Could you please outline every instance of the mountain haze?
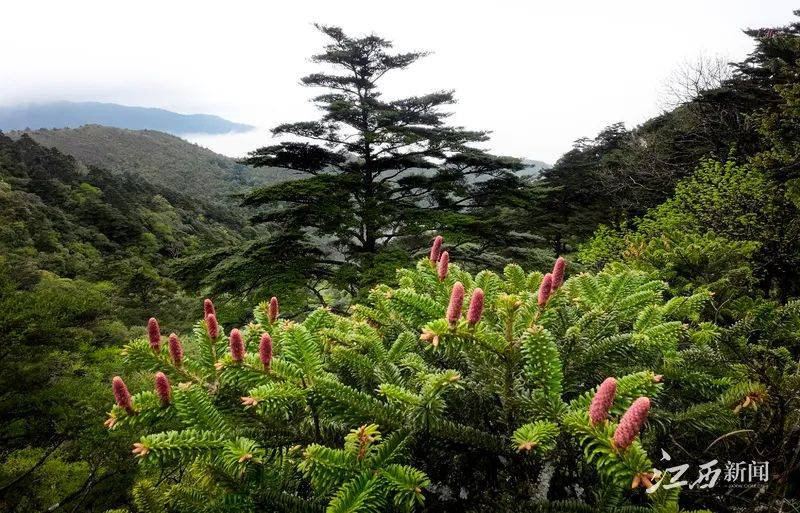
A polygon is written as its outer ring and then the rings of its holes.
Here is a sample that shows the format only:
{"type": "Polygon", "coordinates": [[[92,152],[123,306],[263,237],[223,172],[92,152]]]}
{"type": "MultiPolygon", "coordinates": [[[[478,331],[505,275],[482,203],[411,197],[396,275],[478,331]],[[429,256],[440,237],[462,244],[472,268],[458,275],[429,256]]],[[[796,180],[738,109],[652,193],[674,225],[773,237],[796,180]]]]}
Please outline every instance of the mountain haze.
{"type": "Polygon", "coordinates": [[[524,158],[520,160],[525,167],[516,173],[520,176],[523,176],[532,179],[538,178],[541,172],[552,167],[552,166],[544,161],[532,159],[524,158]]]}
{"type": "Polygon", "coordinates": [[[96,124],[136,130],[146,129],[157,130],[174,134],[200,133],[217,134],[248,131],[255,127],[248,125],[229,121],[218,116],[203,114],[181,114],[158,108],[149,108],[97,102],[76,102],[61,101],[57,102],[8,106],[0,107],[0,130],[7,131],[46,128],[75,128],[88,124],[96,124]]]}

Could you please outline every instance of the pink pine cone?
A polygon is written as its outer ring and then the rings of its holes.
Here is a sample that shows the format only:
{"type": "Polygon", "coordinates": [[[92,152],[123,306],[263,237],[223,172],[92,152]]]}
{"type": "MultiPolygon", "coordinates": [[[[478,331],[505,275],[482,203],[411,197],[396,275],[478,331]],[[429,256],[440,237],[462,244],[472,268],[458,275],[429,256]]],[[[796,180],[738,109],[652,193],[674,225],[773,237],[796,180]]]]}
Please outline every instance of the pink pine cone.
{"type": "Polygon", "coordinates": [[[151,317],[148,321],[147,329],[148,333],[149,342],[152,349],[157,353],[160,349],[160,337],[161,339],[160,328],[158,322],[155,317],[151,317]]]}
{"type": "Polygon", "coordinates": [[[204,317],[205,317],[211,314],[216,315],[216,313],[214,305],[211,299],[205,299],[204,302],[204,317]]]}
{"type": "Polygon", "coordinates": [[[618,449],[625,449],[630,446],[640,431],[647,418],[650,407],[650,400],[646,397],[637,398],[622,417],[614,434],[614,443],[618,449]]]}
{"type": "Polygon", "coordinates": [[[176,367],[180,367],[182,363],[183,355],[183,349],[181,344],[176,334],[171,332],[168,339],[168,348],[170,357],[173,363],[176,367]]]}
{"type": "Polygon", "coordinates": [[[273,349],[272,344],[272,340],[269,334],[265,332],[262,334],[259,345],[259,357],[265,369],[265,370],[269,370],[272,358],[272,353],[273,349]]]}
{"type": "Polygon", "coordinates": [[[451,325],[455,325],[461,317],[461,314],[465,292],[464,286],[460,282],[456,282],[453,287],[446,315],[448,321],[451,325]]]}
{"type": "Polygon", "coordinates": [[[469,305],[467,316],[467,321],[470,326],[473,326],[479,322],[481,318],[484,305],[484,291],[480,288],[474,288],[469,305]]]}
{"type": "Polygon", "coordinates": [[[126,410],[129,414],[133,414],[132,401],[131,396],[125,383],[119,376],[115,376],[112,380],[112,388],[116,404],[120,407],[126,410]]]}
{"type": "Polygon", "coordinates": [[[213,340],[218,338],[219,334],[219,326],[215,314],[208,314],[205,319],[207,330],[209,337],[213,340]]]}
{"type": "Polygon", "coordinates": [[[431,247],[429,258],[432,263],[434,263],[438,261],[441,255],[441,248],[443,241],[443,236],[436,236],[431,247]]]}
{"type": "Polygon", "coordinates": [[[540,308],[546,305],[552,292],[552,274],[548,273],[543,277],[538,293],[538,304],[540,308]]]}
{"type": "Polygon", "coordinates": [[[562,285],[564,280],[565,266],[565,261],[563,257],[559,256],[554,265],[552,272],[552,289],[557,290],[562,285]]]}
{"type": "Polygon", "coordinates": [[[241,332],[235,328],[231,330],[229,339],[230,343],[230,350],[233,361],[240,362],[244,361],[245,352],[245,348],[243,338],[241,332]]]}
{"type": "Polygon", "coordinates": [[[166,375],[162,372],[157,372],[155,376],[155,389],[156,393],[160,400],[163,406],[169,406],[171,399],[171,386],[169,381],[166,375]]]}
{"type": "Polygon", "coordinates": [[[273,296],[270,300],[268,310],[269,323],[273,323],[277,320],[279,313],[279,306],[278,299],[273,296]]]}
{"type": "Polygon", "coordinates": [[[444,281],[448,273],[449,261],[449,252],[445,251],[441,253],[438,261],[437,270],[437,274],[439,281],[444,281]]]}
{"type": "Polygon", "coordinates": [[[593,426],[606,421],[613,403],[616,394],[617,382],[615,378],[609,377],[602,382],[592,400],[589,411],[590,421],[593,426]]]}

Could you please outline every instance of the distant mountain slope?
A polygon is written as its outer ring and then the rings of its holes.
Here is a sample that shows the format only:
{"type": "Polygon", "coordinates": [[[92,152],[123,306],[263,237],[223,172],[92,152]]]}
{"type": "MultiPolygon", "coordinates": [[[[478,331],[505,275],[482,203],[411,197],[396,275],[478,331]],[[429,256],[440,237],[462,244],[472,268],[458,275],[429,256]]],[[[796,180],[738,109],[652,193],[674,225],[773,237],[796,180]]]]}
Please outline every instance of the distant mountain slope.
{"type": "MultiPolygon", "coordinates": [[[[53,147],[86,163],[117,172],[126,172],[143,177],[150,183],[214,202],[230,201],[229,196],[247,191],[253,187],[269,184],[279,180],[284,172],[278,169],[268,168],[256,169],[236,163],[233,159],[221,155],[172,135],[152,130],[130,130],[94,125],[72,129],[40,130],[25,132],[42,146],[53,147]]],[[[9,132],[11,138],[18,138],[22,132],[9,132]]]]}
{"type": "Polygon", "coordinates": [[[184,115],[162,109],[126,106],[110,103],[88,102],[62,102],[20,105],[0,107],[0,130],[7,131],[46,128],[75,128],[88,124],[95,124],[137,130],[148,129],[177,134],[198,133],[219,134],[231,132],[241,132],[251,130],[253,126],[229,121],[217,116],[201,114],[184,115]]]}
{"type": "Polygon", "coordinates": [[[163,263],[201,247],[222,245],[241,240],[242,226],[227,210],[211,207],[173,191],[153,186],[141,178],[130,174],[117,174],[95,167],[87,167],[72,157],[38,144],[29,137],[22,136],[15,141],[0,132],[0,255],[16,255],[13,260],[36,260],[36,266],[67,277],[100,275],[108,271],[107,266],[124,258],[141,265],[163,263]]]}
{"type": "Polygon", "coordinates": [[[521,176],[524,176],[530,178],[536,178],[540,175],[543,170],[548,169],[553,166],[545,162],[538,160],[522,158],[522,162],[526,167],[517,173],[521,176]]]}

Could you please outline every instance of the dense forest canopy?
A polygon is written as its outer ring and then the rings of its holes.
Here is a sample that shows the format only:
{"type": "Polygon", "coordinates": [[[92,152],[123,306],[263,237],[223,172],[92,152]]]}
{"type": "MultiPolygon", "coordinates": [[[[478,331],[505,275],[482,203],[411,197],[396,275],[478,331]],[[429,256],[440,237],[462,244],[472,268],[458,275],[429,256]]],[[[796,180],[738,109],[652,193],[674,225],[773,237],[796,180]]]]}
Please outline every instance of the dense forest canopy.
{"type": "MultiPolygon", "coordinates": [[[[330,42],[312,61],[322,69],[301,80],[319,90],[320,119],[279,125],[273,133],[286,139],[254,150],[244,164],[280,169],[279,182],[236,181],[230,161],[203,169],[196,187],[172,189],[195,165],[159,174],[157,154],[141,169],[131,156],[108,171],[67,155],[72,150],[108,160],[113,152],[96,142],[104,127],[0,137],[0,327],[2,366],[0,507],[13,511],[177,512],[216,511],[585,511],[674,513],[680,511],[792,511],[800,506],[800,269],[799,22],[748,31],[755,48],[744,62],[685,68],[668,111],[631,129],[618,122],[579,142],[552,167],[533,177],[520,172],[524,163],[479,149],[489,135],[447,124],[455,96],[452,90],[399,99],[384,98],[379,86],[423,57],[425,52],[393,53],[390,41],[374,35],[352,37],[338,27],[318,26],[330,42]],[[769,474],[739,484],[725,464],[766,463],[769,474]],[[665,466],[684,463],[692,469],[684,486],[671,486],[681,477],[665,466]],[[57,137],[64,154],[33,139],[57,137]],[[209,195],[206,179],[226,189],[209,195]],[[720,473],[696,473],[714,461],[720,473]]],[[[138,137],[140,155],[155,146],[138,137]]]]}
{"type": "Polygon", "coordinates": [[[229,244],[240,240],[240,222],[180,193],[154,186],[139,177],[88,166],[56,150],[45,148],[24,134],[16,141],[0,133],[0,265],[2,356],[0,379],[3,392],[0,436],[4,440],[3,499],[17,505],[19,511],[42,510],[73,494],[90,502],[107,493],[124,494],[125,473],[132,471],[122,446],[111,444],[90,417],[103,414],[103,384],[117,363],[119,342],[132,335],[131,326],[143,325],[141,318],[154,313],[187,330],[196,306],[168,273],[168,263],[202,247],[229,244]],[[28,487],[25,477],[33,468],[42,470],[28,487]],[[87,499],[84,488],[93,494],[87,499]]]}

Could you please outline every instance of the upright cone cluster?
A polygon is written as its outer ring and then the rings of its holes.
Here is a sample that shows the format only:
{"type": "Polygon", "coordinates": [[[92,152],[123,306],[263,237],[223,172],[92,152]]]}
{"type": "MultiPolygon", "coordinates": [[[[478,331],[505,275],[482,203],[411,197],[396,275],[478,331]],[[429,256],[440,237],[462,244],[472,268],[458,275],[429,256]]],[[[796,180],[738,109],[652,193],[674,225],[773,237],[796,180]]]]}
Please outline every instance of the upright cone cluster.
{"type": "Polygon", "coordinates": [[[437,266],[437,274],[439,281],[444,281],[448,273],[449,263],[449,252],[445,251],[440,254],[437,266]]]}
{"type": "Polygon", "coordinates": [[[235,362],[240,363],[244,360],[245,352],[245,347],[242,335],[238,329],[235,328],[230,331],[229,341],[230,351],[232,358],[235,362]]]}
{"type": "Polygon", "coordinates": [[[552,292],[552,273],[547,273],[543,278],[539,288],[538,295],[538,307],[544,307],[548,301],[550,296],[552,292]]]}
{"type": "Polygon", "coordinates": [[[482,315],[484,304],[484,291],[480,288],[474,288],[469,305],[467,315],[467,321],[470,326],[476,325],[480,320],[482,315]]]}
{"type": "Polygon", "coordinates": [[[623,450],[630,446],[639,433],[647,418],[650,407],[650,400],[646,397],[638,397],[625,413],[621,419],[614,433],[614,445],[619,449],[623,450]]]}
{"type": "Polygon", "coordinates": [[[451,326],[455,326],[460,318],[465,294],[465,289],[461,282],[456,282],[452,289],[448,308],[446,313],[446,317],[451,326]]]}
{"type": "Polygon", "coordinates": [[[168,340],[168,347],[170,358],[172,362],[176,367],[180,367],[182,365],[183,355],[184,355],[182,345],[180,341],[175,333],[170,333],[168,340]]]}
{"type": "Polygon", "coordinates": [[[615,397],[617,386],[617,382],[615,378],[609,377],[602,382],[591,402],[589,412],[590,421],[593,426],[605,422],[607,419],[615,397]]]}
{"type": "Polygon", "coordinates": [[[205,299],[204,302],[204,318],[208,316],[209,315],[216,315],[216,313],[214,305],[211,299],[205,299]]]}
{"type": "Polygon", "coordinates": [[[269,300],[268,313],[268,317],[271,324],[277,320],[279,313],[279,306],[278,299],[274,296],[269,300]]]}
{"type": "Polygon", "coordinates": [[[259,347],[259,357],[263,365],[265,370],[269,371],[272,358],[273,354],[272,340],[270,334],[265,332],[261,336],[259,347]]]}
{"type": "Polygon", "coordinates": [[[429,258],[432,263],[437,263],[441,255],[441,248],[443,241],[443,236],[436,236],[431,247],[429,258]]]}
{"type": "Polygon", "coordinates": [[[205,317],[207,332],[209,336],[212,340],[216,340],[219,335],[219,326],[215,314],[210,314],[205,317]]]}
{"type": "Polygon", "coordinates": [[[155,376],[155,388],[156,394],[159,398],[162,405],[167,406],[171,403],[171,386],[169,381],[166,375],[162,372],[157,372],[155,376]]]}
{"type": "Polygon", "coordinates": [[[125,383],[119,376],[115,376],[112,380],[112,388],[116,404],[130,414],[134,413],[133,412],[131,396],[125,383]]]}
{"type": "Polygon", "coordinates": [[[148,321],[147,329],[148,333],[149,342],[152,349],[156,352],[160,352],[160,337],[161,339],[160,328],[157,319],[152,316],[148,321]]]}
{"type": "Polygon", "coordinates": [[[557,290],[563,284],[565,272],[565,261],[563,257],[559,256],[554,265],[552,272],[552,287],[551,287],[553,291],[557,290]]]}

